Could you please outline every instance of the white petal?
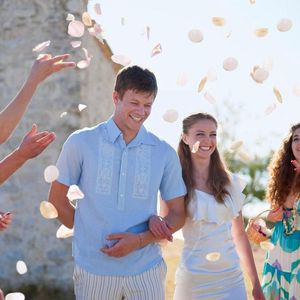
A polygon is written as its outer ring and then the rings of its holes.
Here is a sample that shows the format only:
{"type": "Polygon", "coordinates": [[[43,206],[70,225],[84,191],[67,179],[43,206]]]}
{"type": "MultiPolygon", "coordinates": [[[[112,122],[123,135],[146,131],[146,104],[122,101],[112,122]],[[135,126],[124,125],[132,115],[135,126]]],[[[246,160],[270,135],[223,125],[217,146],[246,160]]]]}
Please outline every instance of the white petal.
{"type": "Polygon", "coordinates": [[[82,21],[84,25],[89,27],[93,25],[92,19],[91,18],[88,12],[83,12],[82,15],[82,21]]]}
{"type": "Polygon", "coordinates": [[[35,46],[32,50],[34,52],[39,52],[41,51],[50,45],[51,41],[49,40],[44,42],[43,42],[35,46]]]}
{"type": "Polygon", "coordinates": [[[203,89],[207,81],[207,76],[203,77],[205,78],[202,78],[198,86],[198,93],[200,93],[203,89]]]}
{"type": "Polygon", "coordinates": [[[60,114],[60,118],[62,118],[66,116],[67,114],[67,112],[63,112],[60,114]]]}
{"type": "Polygon", "coordinates": [[[94,6],[94,10],[97,15],[101,15],[102,12],[101,9],[99,2],[98,4],[97,2],[94,6]]]}
{"type": "Polygon", "coordinates": [[[54,205],[51,203],[47,201],[42,201],[40,204],[40,212],[43,217],[47,219],[53,219],[58,217],[58,213],[54,205]]]}
{"type": "Polygon", "coordinates": [[[286,18],[284,18],[280,20],[277,25],[277,29],[281,32],[285,32],[291,29],[291,28],[293,24],[291,20],[286,18]]]}
{"type": "Polygon", "coordinates": [[[213,24],[217,26],[224,26],[225,24],[225,19],[221,17],[213,17],[212,20],[213,24]]]}
{"type": "Polygon", "coordinates": [[[81,199],[85,198],[84,197],[84,195],[77,185],[71,185],[69,188],[67,195],[67,198],[71,201],[81,199]]]}
{"type": "Polygon", "coordinates": [[[178,77],[176,83],[178,84],[176,85],[182,86],[186,85],[189,79],[188,76],[189,75],[185,73],[181,73],[178,77]]]}
{"type": "Polygon", "coordinates": [[[50,183],[54,181],[58,178],[59,174],[59,171],[57,167],[53,165],[49,165],[51,166],[46,167],[44,171],[44,178],[46,182],[50,183]]]}
{"type": "Polygon", "coordinates": [[[209,103],[214,104],[216,103],[216,99],[207,91],[204,93],[204,97],[209,103]]]}
{"type": "Polygon", "coordinates": [[[56,237],[60,239],[63,239],[73,236],[74,232],[73,228],[71,229],[62,224],[58,229],[56,233],[56,237]]]}
{"type": "Polygon", "coordinates": [[[81,41],[71,41],[70,43],[73,48],[77,48],[81,46],[81,41]]]}
{"type": "Polygon", "coordinates": [[[217,73],[215,69],[213,68],[211,68],[207,73],[207,78],[209,81],[213,81],[217,80],[217,73]]]}
{"type": "Polygon", "coordinates": [[[66,20],[69,21],[74,21],[75,19],[74,15],[69,13],[68,12],[66,20]]]}
{"type": "Polygon", "coordinates": [[[277,107],[276,103],[274,103],[272,104],[265,109],[265,114],[268,115],[272,113],[276,108],[277,107]]]}
{"type": "Polygon", "coordinates": [[[6,295],[5,300],[24,300],[25,298],[24,294],[19,292],[13,292],[15,293],[10,293],[6,295]]]}
{"type": "Polygon", "coordinates": [[[111,57],[112,61],[118,64],[125,66],[129,65],[131,63],[131,59],[124,55],[112,55],[111,57]]]}
{"type": "Polygon", "coordinates": [[[201,31],[197,29],[193,29],[188,32],[188,36],[191,42],[196,43],[200,43],[203,39],[203,35],[201,31]]]}
{"type": "Polygon", "coordinates": [[[152,49],[151,53],[151,57],[155,56],[156,55],[161,53],[162,52],[162,48],[160,43],[158,44],[152,49]]]}
{"type": "Polygon", "coordinates": [[[84,33],[84,25],[81,21],[73,20],[75,21],[71,21],[68,26],[68,34],[73,37],[81,37],[84,33]]]}
{"type": "Polygon", "coordinates": [[[84,110],[87,106],[88,105],[82,104],[78,104],[78,110],[80,111],[84,110]]]}
{"type": "Polygon", "coordinates": [[[267,70],[264,68],[258,66],[254,66],[253,69],[253,70],[250,74],[253,79],[254,80],[258,83],[262,83],[268,78],[269,74],[268,70],[267,70]]]}
{"type": "Polygon", "coordinates": [[[300,97],[300,85],[296,85],[295,87],[294,85],[293,92],[296,97],[300,97]]]}
{"type": "Polygon", "coordinates": [[[26,273],[27,273],[27,267],[24,261],[18,260],[20,261],[17,261],[16,265],[16,269],[19,274],[22,275],[26,273]]]}
{"type": "Polygon", "coordinates": [[[176,110],[172,109],[168,110],[163,114],[163,119],[167,122],[173,123],[174,122],[178,119],[178,112],[176,110]]]}
{"type": "Polygon", "coordinates": [[[236,59],[232,57],[229,57],[225,59],[223,63],[223,68],[227,71],[232,71],[236,69],[238,65],[238,63],[237,59],[236,59]]]}

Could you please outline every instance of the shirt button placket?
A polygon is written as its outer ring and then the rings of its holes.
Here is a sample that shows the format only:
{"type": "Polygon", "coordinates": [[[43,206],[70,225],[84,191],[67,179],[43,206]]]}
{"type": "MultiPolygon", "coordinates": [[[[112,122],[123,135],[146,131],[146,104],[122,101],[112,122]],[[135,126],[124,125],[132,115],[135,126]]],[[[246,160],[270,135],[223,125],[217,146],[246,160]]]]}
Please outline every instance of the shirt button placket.
{"type": "Polygon", "coordinates": [[[126,182],[127,163],[128,161],[128,152],[126,148],[122,153],[121,166],[119,178],[119,183],[118,198],[118,202],[117,206],[118,210],[124,210],[125,206],[125,200],[126,182]]]}

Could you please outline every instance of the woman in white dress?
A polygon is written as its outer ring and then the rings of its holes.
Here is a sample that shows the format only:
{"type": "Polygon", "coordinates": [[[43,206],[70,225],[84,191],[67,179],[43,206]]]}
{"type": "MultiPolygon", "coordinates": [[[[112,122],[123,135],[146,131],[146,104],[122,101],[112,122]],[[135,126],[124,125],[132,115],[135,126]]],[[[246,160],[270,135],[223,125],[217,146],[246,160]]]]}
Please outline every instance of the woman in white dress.
{"type": "MultiPolygon", "coordinates": [[[[183,171],[183,175],[188,191],[186,198],[187,218],[183,228],[184,246],[180,264],[176,273],[176,284],[174,300],[194,300],[199,299],[226,300],[242,300],[247,299],[242,272],[240,266],[240,260],[251,281],[253,287],[252,294],[255,300],[264,299],[248,239],[245,233],[241,210],[244,198],[242,191],[244,187],[236,176],[230,174],[223,163],[217,148],[217,122],[210,114],[198,113],[183,119],[183,132],[178,148],[178,153],[183,171]]],[[[156,237],[165,237],[168,233],[168,225],[162,217],[166,214],[165,207],[161,209],[161,217],[151,217],[149,225],[151,230],[156,237]]]]}

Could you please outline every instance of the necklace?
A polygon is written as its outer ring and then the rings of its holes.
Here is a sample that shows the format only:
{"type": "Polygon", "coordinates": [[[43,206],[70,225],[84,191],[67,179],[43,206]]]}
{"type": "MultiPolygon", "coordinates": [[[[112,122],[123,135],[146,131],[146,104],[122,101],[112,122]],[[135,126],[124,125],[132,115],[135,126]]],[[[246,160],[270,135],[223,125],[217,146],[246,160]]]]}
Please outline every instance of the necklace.
{"type": "Polygon", "coordinates": [[[283,222],[284,231],[285,235],[290,235],[294,233],[296,229],[297,221],[296,223],[297,213],[297,201],[295,201],[292,209],[285,209],[283,213],[283,218],[282,222],[283,222]]]}

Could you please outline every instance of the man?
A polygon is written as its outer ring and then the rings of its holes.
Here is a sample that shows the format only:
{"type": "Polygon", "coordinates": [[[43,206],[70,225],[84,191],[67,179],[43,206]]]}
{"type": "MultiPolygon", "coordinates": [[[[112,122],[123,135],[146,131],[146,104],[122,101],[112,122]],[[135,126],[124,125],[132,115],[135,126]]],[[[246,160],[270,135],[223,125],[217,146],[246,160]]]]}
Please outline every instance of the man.
{"type": "Polygon", "coordinates": [[[137,66],[130,66],[120,71],[117,76],[114,91],[112,96],[115,108],[113,117],[93,128],[80,130],[72,134],[64,145],[57,164],[60,174],[58,180],[52,184],[49,195],[49,201],[54,204],[58,211],[58,218],[65,226],[72,228],[74,223],[73,255],[75,259],[74,282],[76,300],[113,299],[142,299],[157,300],[164,299],[164,283],[166,267],[161,255],[160,248],[154,237],[148,230],[148,219],[157,211],[157,194],[159,190],[169,212],[165,218],[165,232],[169,233],[169,240],[171,240],[171,234],[183,226],[185,217],[183,197],[186,191],[181,174],[181,168],[175,151],[167,144],[145,129],[143,124],[151,112],[151,108],[157,93],[157,83],[153,73],[137,66]],[[77,184],[86,197],[78,201],[76,209],[71,206],[66,196],[71,184],[77,184]]]}

